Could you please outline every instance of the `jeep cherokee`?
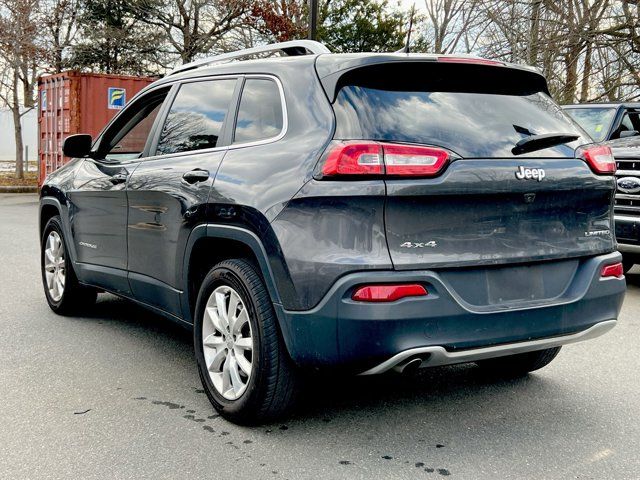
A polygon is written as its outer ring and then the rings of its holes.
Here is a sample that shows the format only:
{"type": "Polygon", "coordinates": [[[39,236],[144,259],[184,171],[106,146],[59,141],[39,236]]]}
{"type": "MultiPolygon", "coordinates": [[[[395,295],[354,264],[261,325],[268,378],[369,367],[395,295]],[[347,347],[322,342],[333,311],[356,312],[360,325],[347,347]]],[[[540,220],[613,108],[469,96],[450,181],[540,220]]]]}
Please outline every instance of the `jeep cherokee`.
{"type": "Polygon", "coordinates": [[[612,229],[615,164],[608,148],[593,144],[550,97],[545,79],[533,69],[473,57],[415,54],[333,54],[316,42],[296,41],[222,55],[183,66],[143,90],[109,123],[95,141],[88,134],[66,137],[63,152],[74,160],[48,177],[41,191],[40,221],[42,278],[47,302],[56,313],[67,313],[94,302],[102,290],[132,300],[193,330],[196,360],[203,386],[214,407],[226,418],[243,423],[261,422],[283,414],[292,403],[304,372],[324,368],[361,375],[467,362],[505,374],[523,374],[549,364],[562,345],[598,336],[615,326],[626,287],[612,229]]]}

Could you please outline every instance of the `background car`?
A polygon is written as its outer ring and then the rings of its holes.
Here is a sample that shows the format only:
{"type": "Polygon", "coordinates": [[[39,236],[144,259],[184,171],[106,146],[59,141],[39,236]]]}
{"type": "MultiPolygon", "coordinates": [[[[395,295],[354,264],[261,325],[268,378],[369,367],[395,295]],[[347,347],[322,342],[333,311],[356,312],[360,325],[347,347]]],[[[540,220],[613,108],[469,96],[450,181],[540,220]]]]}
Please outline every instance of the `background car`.
{"type": "Polygon", "coordinates": [[[617,189],[615,199],[615,230],[619,251],[623,253],[623,263],[626,274],[635,264],[640,263],[640,103],[620,103],[618,104],[585,104],[564,106],[565,111],[597,142],[603,142],[610,147],[616,160],[617,168],[616,175],[617,189]]]}

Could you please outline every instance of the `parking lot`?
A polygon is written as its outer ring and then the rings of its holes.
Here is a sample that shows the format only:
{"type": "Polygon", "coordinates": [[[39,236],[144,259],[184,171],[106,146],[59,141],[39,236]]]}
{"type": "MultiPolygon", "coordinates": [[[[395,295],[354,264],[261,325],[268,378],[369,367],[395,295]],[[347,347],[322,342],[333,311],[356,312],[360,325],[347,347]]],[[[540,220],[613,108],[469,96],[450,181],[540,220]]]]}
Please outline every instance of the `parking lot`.
{"type": "Polygon", "coordinates": [[[160,478],[277,479],[356,478],[401,479],[457,478],[640,479],[640,313],[640,273],[628,275],[628,292],[618,326],[605,336],[586,343],[568,346],[550,366],[523,379],[509,381],[484,378],[474,366],[437,368],[409,376],[317,379],[305,394],[299,411],[286,422],[254,428],[238,427],[217,416],[202,391],[193,358],[190,333],[130,303],[110,295],[101,295],[95,308],[83,317],[57,317],[45,303],[40,282],[37,229],[37,197],[29,195],[0,195],[0,426],[0,477],[10,479],[59,478],[160,478]]]}

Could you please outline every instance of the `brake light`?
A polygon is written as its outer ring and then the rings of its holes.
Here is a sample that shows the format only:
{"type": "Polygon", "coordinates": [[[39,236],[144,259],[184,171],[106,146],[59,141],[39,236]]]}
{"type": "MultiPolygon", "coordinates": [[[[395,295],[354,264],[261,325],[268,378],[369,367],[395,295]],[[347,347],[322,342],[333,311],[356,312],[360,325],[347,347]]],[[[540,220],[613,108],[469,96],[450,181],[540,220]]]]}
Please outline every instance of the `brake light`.
{"type": "Polygon", "coordinates": [[[417,284],[401,284],[399,285],[378,285],[364,286],[357,289],[352,296],[353,300],[365,302],[392,302],[406,297],[425,296],[428,294],[424,286],[417,284]]]}
{"type": "Polygon", "coordinates": [[[338,175],[372,175],[384,173],[383,156],[382,148],[379,144],[373,143],[346,142],[337,144],[329,153],[322,168],[322,173],[327,176],[338,175]]]}
{"type": "Polygon", "coordinates": [[[607,265],[602,268],[601,274],[601,278],[608,278],[612,277],[621,278],[624,276],[624,272],[622,263],[617,263],[615,264],[607,265]]]}
{"type": "Polygon", "coordinates": [[[498,66],[502,66],[506,65],[503,62],[476,57],[462,57],[442,56],[437,57],[437,61],[443,63],[451,63],[474,64],[487,65],[498,66]]]}
{"type": "Polygon", "coordinates": [[[322,168],[322,176],[359,175],[417,176],[422,177],[432,177],[438,175],[446,166],[451,158],[449,152],[440,148],[376,142],[336,142],[329,147],[322,168]]]}
{"type": "Polygon", "coordinates": [[[577,156],[587,162],[593,171],[598,174],[613,174],[616,170],[616,164],[615,159],[609,146],[601,145],[597,145],[593,146],[580,147],[577,151],[577,156]]]}

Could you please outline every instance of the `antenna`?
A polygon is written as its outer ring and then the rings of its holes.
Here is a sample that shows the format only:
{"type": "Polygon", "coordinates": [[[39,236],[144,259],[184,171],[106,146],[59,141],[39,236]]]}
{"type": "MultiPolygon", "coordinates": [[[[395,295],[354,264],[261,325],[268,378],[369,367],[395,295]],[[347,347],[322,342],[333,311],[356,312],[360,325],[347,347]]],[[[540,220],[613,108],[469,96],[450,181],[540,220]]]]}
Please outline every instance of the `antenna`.
{"type": "Polygon", "coordinates": [[[407,36],[406,43],[403,50],[401,50],[405,53],[409,53],[410,51],[410,41],[412,30],[413,22],[415,11],[415,2],[412,6],[410,14],[409,24],[407,36]]]}

